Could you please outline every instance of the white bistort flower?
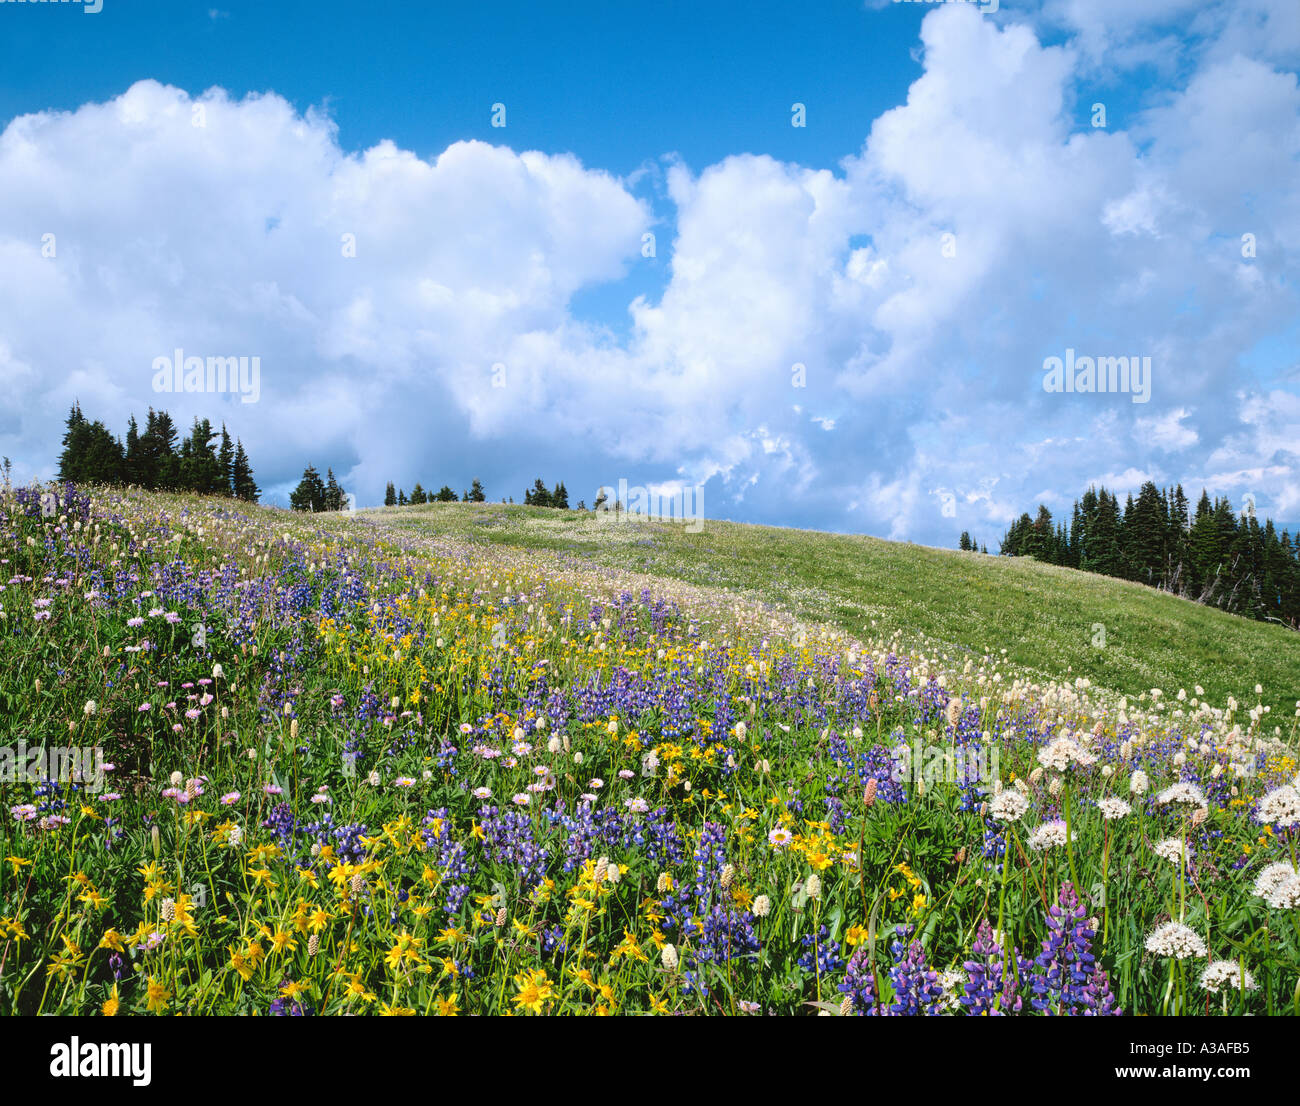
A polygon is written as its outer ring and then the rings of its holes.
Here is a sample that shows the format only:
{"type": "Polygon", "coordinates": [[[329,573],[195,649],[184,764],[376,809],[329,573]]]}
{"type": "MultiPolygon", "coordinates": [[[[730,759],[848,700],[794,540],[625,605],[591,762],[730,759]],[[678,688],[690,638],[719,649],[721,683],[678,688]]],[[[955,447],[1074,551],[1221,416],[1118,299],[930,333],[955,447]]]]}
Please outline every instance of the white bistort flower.
{"type": "Polygon", "coordinates": [[[1195,957],[1202,958],[1208,955],[1204,941],[1194,930],[1182,923],[1171,921],[1160,926],[1147,937],[1145,946],[1148,951],[1157,956],[1174,958],[1181,960],[1195,957]]]}
{"type": "Polygon", "coordinates": [[[1139,796],[1145,794],[1149,787],[1149,781],[1145,772],[1139,769],[1134,771],[1130,780],[1130,792],[1135,795],[1139,796]]]}

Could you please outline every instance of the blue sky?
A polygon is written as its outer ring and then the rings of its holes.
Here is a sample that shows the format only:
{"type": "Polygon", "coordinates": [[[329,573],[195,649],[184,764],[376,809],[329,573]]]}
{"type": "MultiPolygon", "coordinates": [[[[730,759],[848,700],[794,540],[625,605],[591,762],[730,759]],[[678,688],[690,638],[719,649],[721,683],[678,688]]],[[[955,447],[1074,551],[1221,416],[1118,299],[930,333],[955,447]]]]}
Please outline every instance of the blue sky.
{"type": "Polygon", "coordinates": [[[95,15],[74,5],[0,4],[0,194],[13,198],[0,213],[0,446],[23,478],[51,473],[62,419],[73,397],[116,429],[151,405],[228,422],[247,444],[268,499],[281,501],[306,462],[333,467],[367,504],[386,483],[464,486],[479,475],[493,497],[520,493],[537,473],[589,498],[599,484],[703,484],[708,515],[952,544],[964,528],[993,546],[1011,518],[1043,501],[1059,514],[1093,480],[1133,492],[1144,478],[1255,500],[1276,519],[1300,519],[1297,311],[1300,6],[1285,1],[1053,0],[990,12],[972,4],[502,4],[490,6],[105,2],[95,15]],[[189,355],[258,355],[263,379],[256,404],[231,395],[158,395],[150,366],[179,347],[189,355]],[[1044,359],[1081,355],[1152,357],[1151,396],[1045,393],[1044,359]],[[791,127],[792,103],[806,104],[807,127],[791,127]],[[506,105],[506,127],[490,126],[494,103],[506,105]]]}

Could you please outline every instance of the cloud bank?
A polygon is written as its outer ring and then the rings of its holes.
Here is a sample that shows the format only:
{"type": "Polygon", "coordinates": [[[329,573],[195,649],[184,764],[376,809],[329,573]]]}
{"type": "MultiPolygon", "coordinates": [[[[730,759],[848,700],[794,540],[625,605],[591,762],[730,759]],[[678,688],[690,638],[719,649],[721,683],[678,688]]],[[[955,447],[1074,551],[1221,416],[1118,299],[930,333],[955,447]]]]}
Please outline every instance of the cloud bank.
{"type": "Polygon", "coordinates": [[[962,528],[993,545],[1010,519],[1041,500],[1060,511],[1093,480],[1131,488],[1146,477],[1256,499],[1262,514],[1300,519],[1300,302],[1300,90],[1293,72],[1300,36],[1295,4],[1082,4],[1067,0],[1021,15],[939,6],[921,22],[922,72],[903,104],[864,124],[861,147],[834,167],[801,166],[746,152],[695,170],[663,152],[658,196],[568,156],[460,141],[428,160],[388,143],[349,153],[326,113],[297,111],[275,94],[232,100],[218,88],[196,95],[144,79],[111,101],[13,119],[0,136],[0,447],[21,477],[52,474],[63,417],[74,398],[117,431],[149,405],[229,423],[249,448],[265,491],[282,491],[308,461],[333,467],[362,503],[378,502],[385,482],[486,480],[490,495],[519,494],[537,473],[565,479],[575,499],[606,483],[704,482],[709,515],[858,531],[949,546],[962,528]],[[152,362],[179,349],[188,355],[260,357],[260,399],[154,393],[152,362]],[[1152,358],[1150,402],[1124,395],[1044,392],[1044,359],[1078,356],[1152,358]],[[574,297],[653,263],[665,273],[661,294],[629,298],[623,333],[574,309],[574,297]],[[1153,68],[1159,78],[1139,97],[1115,90],[1153,68]]]}

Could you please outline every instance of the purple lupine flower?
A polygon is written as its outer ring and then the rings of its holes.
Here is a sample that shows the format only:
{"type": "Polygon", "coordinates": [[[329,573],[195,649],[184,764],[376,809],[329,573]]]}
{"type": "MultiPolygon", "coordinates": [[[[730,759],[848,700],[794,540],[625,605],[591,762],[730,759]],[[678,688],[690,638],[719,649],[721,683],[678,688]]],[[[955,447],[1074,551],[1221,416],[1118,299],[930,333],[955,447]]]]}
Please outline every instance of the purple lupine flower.
{"type": "Polygon", "coordinates": [[[937,973],[931,970],[926,962],[925,951],[919,940],[908,941],[914,927],[909,925],[896,927],[897,938],[890,946],[896,962],[890,972],[890,978],[894,986],[895,998],[890,1007],[891,1016],[937,1015],[939,1011],[938,1001],[944,992],[937,973]]]}

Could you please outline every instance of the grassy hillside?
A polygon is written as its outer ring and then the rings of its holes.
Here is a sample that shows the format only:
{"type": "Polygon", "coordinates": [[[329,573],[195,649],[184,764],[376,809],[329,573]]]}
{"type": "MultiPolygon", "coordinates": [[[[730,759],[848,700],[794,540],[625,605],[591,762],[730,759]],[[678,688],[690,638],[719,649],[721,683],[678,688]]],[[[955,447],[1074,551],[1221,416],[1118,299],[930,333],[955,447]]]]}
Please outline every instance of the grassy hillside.
{"type": "Polygon", "coordinates": [[[1280,726],[1292,718],[1300,692],[1300,635],[1276,625],[1246,620],[1135,584],[1026,560],[942,550],[866,537],[708,521],[698,534],[683,527],[634,519],[612,524],[589,514],[494,504],[433,504],[362,512],[381,525],[522,548],[545,548],[567,553],[581,561],[748,593],[802,618],[829,622],[850,633],[899,631],[908,642],[920,637],[981,653],[1004,651],[1011,664],[1059,678],[1080,675],[1099,685],[1134,696],[1158,687],[1171,699],[1183,688],[1190,699],[1200,684],[1210,701],[1221,706],[1231,694],[1244,705],[1264,702],[1280,726]],[[1255,696],[1254,684],[1263,684],[1263,697],[1255,696]]]}
{"type": "Polygon", "coordinates": [[[0,798],[0,1013],[31,1014],[925,1013],[1300,1013],[1300,880],[1293,857],[1300,816],[1294,721],[1279,708],[1262,730],[1246,713],[1256,678],[1295,697],[1293,638],[1109,580],[861,539],[712,524],[698,535],[547,512],[468,506],[307,516],[213,499],[110,489],[0,489],[0,798]],[[1132,687],[1205,683],[1205,702],[1162,712],[1064,681],[1031,681],[1001,654],[1002,645],[1036,669],[1083,668],[1132,687]],[[892,626],[930,638],[916,653],[879,632],[892,626]],[[998,651],[972,656],[931,644],[940,638],[998,651]],[[1091,646],[1093,621],[1108,625],[1105,649],[1091,646]]]}

